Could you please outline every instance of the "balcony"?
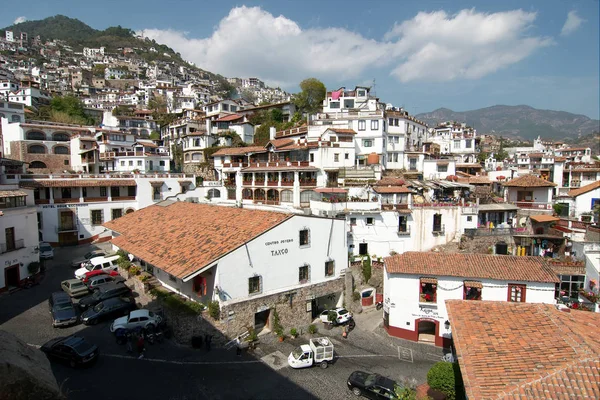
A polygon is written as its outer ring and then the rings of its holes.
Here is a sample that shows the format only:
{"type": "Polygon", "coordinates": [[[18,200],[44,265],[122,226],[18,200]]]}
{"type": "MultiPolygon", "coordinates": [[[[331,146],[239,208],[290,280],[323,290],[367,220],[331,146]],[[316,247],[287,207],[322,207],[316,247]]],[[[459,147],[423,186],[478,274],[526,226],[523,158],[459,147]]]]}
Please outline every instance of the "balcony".
{"type": "Polygon", "coordinates": [[[391,211],[395,210],[396,211],[405,210],[409,210],[409,206],[410,205],[401,203],[399,204],[382,204],[381,206],[381,210],[384,211],[391,211]]]}
{"type": "Polygon", "coordinates": [[[76,203],[78,203],[80,202],[80,198],[78,197],[76,198],[55,198],[54,201],[55,204],[76,203]]]}
{"type": "Polygon", "coordinates": [[[398,236],[410,236],[410,226],[399,226],[399,228],[397,232],[398,236]]]}
{"type": "Polygon", "coordinates": [[[316,179],[302,179],[304,180],[300,180],[300,186],[303,187],[316,186],[316,179]]]}
{"type": "Polygon", "coordinates": [[[35,199],[35,203],[36,205],[45,204],[50,204],[50,200],[48,199],[35,199]]]}
{"type": "Polygon", "coordinates": [[[232,168],[243,167],[247,167],[248,165],[248,163],[242,162],[230,162],[228,163],[223,163],[223,168],[232,168]]]}
{"type": "Polygon", "coordinates": [[[294,185],[294,181],[292,180],[284,180],[281,182],[281,186],[292,186],[294,185]]]}
{"type": "Polygon", "coordinates": [[[24,244],[24,239],[18,239],[14,241],[14,243],[9,246],[8,247],[6,243],[0,243],[0,253],[6,253],[14,251],[25,247],[24,244]]]}
{"type": "Polygon", "coordinates": [[[513,204],[520,208],[525,209],[547,210],[553,210],[552,205],[552,203],[542,202],[519,201],[518,201],[514,202],[510,203],[513,204]]]}
{"type": "Polygon", "coordinates": [[[224,181],[224,186],[236,186],[236,182],[235,179],[231,180],[233,179],[228,179],[224,181]]]}
{"type": "Polygon", "coordinates": [[[243,186],[252,186],[252,180],[243,180],[242,183],[243,186]]]}
{"type": "Polygon", "coordinates": [[[136,199],[136,196],[120,196],[116,197],[112,197],[112,201],[132,201],[136,199]]]}
{"type": "Polygon", "coordinates": [[[103,202],[108,201],[108,197],[86,197],[82,200],[85,202],[103,202]]]}
{"type": "Polygon", "coordinates": [[[267,182],[267,186],[277,186],[279,185],[279,181],[277,180],[268,180],[267,182]]]}

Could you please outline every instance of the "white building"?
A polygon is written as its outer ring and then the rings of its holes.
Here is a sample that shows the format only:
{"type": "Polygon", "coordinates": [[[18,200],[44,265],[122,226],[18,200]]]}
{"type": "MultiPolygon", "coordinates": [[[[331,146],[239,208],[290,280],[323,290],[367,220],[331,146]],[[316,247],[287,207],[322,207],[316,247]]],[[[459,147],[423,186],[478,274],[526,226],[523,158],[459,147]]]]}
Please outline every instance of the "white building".
{"type": "Polygon", "coordinates": [[[205,303],[215,300],[219,302],[222,318],[227,321],[228,333],[236,336],[250,326],[258,330],[272,321],[273,310],[277,310],[281,323],[286,329],[309,325],[320,310],[342,304],[344,283],[342,277],[347,266],[344,220],[340,219],[328,219],[299,215],[180,202],[167,203],[149,207],[104,225],[113,232],[113,245],[132,254],[167,288],[193,300],[205,303]],[[169,230],[158,228],[155,221],[169,221],[169,230]]]}
{"type": "Polygon", "coordinates": [[[20,103],[30,107],[38,108],[39,106],[46,105],[50,103],[51,97],[48,92],[35,87],[22,87],[9,95],[9,101],[11,102],[20,103]]]}
{"type": "Polygon", "coordinates": [[[7,102],[0,101],[0,118],[6,119],[5,124],[14,123],[19,123],[25,121],[25,117],[24,108],[23,104],[7,102]]]}
{"type": "Polygon", "coordinates": [[[8,42],[14,42],[14,32],[12,31],[6,30],[5,33],[5,40],[8,42]]]}
{"type": "Polygon", "coordinates": [[[2,235],[0,241],[0,293],[20,286],[21,282],[30,275],[28,268],[29,264],[39,261],[38,236],[37,229],[38,223],[32,190],[20,189],[13,175],[22,173],[23,163],[15,160],[0,158],[0,231],[2,235]]]}
{"type": "Polygon", "coordinates": [[[546,180],[532,175],[524,175],[511,180],[502,184],[505,189],[504,195],[505,201],[517,205],[520,209],[534,210],[540,212],[552,212],[553,192],[553,188],[557,185],[546,180]]]}
{"type": "Polygon", "coordinates": [[[498,255],[431,253],[410,252],[385,258],[384,269],[384,327],[390,335],[409,340],[435,344],[437,346],[450,347],[451,327],[448,320],[445,300],[458,299],[477,301],[502,301],[555,304],[555,285],[560,280],[542,257],[522,257],[498,255]]]}
{"type": "Polygon", "coordinates": [[[84,47],[83,50],[83,56],[87,58],[100,58],[104,57],[105,49],[105,47],[95,48],[90,48],[84,47]]]}
{"type": "MultiPolygon", "coordinates": [[[[580,219],[584,216],[588,216],[586,223],[587,222],[591,222],[593,217],[593,212],[596,207],[600,207],[600,180],[595,182],[570,191],[569,191],[567,195],[571,200],[567,203],[569,206],[569,210],[566,214],[570,217],[580,219]]],[[[597,223],[600,221],[593,221],[597,223]]]]}

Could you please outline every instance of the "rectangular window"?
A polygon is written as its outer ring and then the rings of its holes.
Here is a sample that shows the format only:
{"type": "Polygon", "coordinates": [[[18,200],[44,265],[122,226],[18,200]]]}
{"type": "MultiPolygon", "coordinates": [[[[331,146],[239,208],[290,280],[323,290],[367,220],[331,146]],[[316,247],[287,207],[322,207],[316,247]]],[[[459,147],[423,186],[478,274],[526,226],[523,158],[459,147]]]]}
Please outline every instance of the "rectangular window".
{"type": "Polygon", "coordinates": [[[367,217],[366,220],[366,225],[373,225],[374,223],[374,218],[372,217],[367,217]]]}
{"type": "Polygon", "coordinates": [[[399,160],[399,153],[393,153],[393,162],[398,162],[399,160]]]}
{"type": "Polygon", "coordinates": [[[349,160],[349,153],[345,153],[345,157],[344,158],[345,160],[349,160]]]}
{"type": "Polygon", "coordinates": [[[355,104],[353,99],[344,99],[344,108],[354,108],[354,106],[355,104]]]}
{"type": "Polygon", "coordinates": [[[222,104],[221,107],[222,105],[222,110],[225,111],[229,111],[229,105],[227,104],[222,104]]]}
{"type": "Polygon", "coordinates": [[[310,244],[310,236],[309,231],[308,229],[304,229],[299,232],[299,240],[300,246],[309,246],[310,244]]]}
{"type": "Polygon", "coordinates": [[[420,303],[437,303],[437,278],[420,278],[420,303]]]}
{"type": "Polygon", "coordinates": [[[357,222],[356,218],[352,217],[354,218],[350,218],[350,225],[352,226],[356,226],[356,220],[357,222]]]}
{"type": "Polygon", "coordinates": [[[101,225],[103,222],[103,210],[91,210],[91,215],[92,225],[101,225]]]}
{"type": "Polygon", "coordinates": [[[140,160],[137,161],[137,166],[142,166],[143,164],[144,163],[140,160]]]}
{"type": "Polygon", "coordinates": [[[157,185],[153,186],[153,199],[156,200],[160,200],[161,198],[161,187],[157,185]]]}
{"type": "Polygon", "coordinates": [[[339,162],[339,153],[335,153],[334,156],[334,162],[339,162]]]}
{"type": "Polygon", "coordinates": [[[328,277],[333,276],[334,274],[334,261],[332,260],[330,261],[326,261],[325,264],[325,276],[328,277]]]}
{"type": "Polygon", "coordinates": [[[133,166],[133,160],[130,160],[128,163],[129,166],[133,166]]]}
{"type": "Polygon", "coordinates": [[[448,165],[446,164],[438,164],[437,167],[437,172],[447,172],[448,170],[448,165]]]}
{"type": "Polygon", "coordinates": [[[399,221],[398,232],[405,233],[409,232],[408,231],[408,227],[407,223],[408,221],[408,217],[404,215],[400,215],[402,216],[399,216],[399,221]]]}
{"type": "Polygon", "coordinates": [[[464,291],[463,296],[463,300],[482,300],[482,286],[481,282],[471,281],[464,281],[463,285],[464,291]]]}
{"type": "Polygon", "coordinates": [[[310,162],[314,162],[314,154],[311,153],[309,158],[310,162]]]}
{"type": "Polygon", "coordinates": [[[561,282],[560,285],[560,292],[556,294],[556,298],[560,298],[564,297],[571,298],[577,298],[579,293],[580,289],[583,289],[585,280],[585,275],[560,275],[559,278],[561,282]]]}
{"type": "Polygon", "coordinates": [[[371,120],[371,130],[378,130],[379,128],[379,121],[377,120],[371,120]]]}
{"type": "Polygon", "coordinates": [[[520,284],[508,284],[508,297],[507,301],[512,302],[525,302],[526,296],[526,285],[520,284]]]}
{"type": "Polygon", "coordinates": [[[365,131],[366,129],[366,121],[364,120],[359,120],[358,123],[358,130],[361,131],[365,131]]]}
{"type": "Polygon", "coordinates": [[[299,268],[299,283],[305,283],[309,282],[310,279],[309,274],[309,267],[308,265],[304,265],[300,267],[299,268]]]}
{"type": "Polygon", "coordinates": [[[357,93],[357,97],[365,97],[366,95],[366,91],[364,90],[358,90],[357,93]]]}
{"type": "Polygon", "coordinates": [[[330,109],[339,109],[340,107],[340,102],[338,101],[330,101],[329,106],[330,109]]]}
{"type": "Polygon", "coordinates": [[[128,195],[129,197],[136,196],[136,186],[129,186],[127,187],[128,191],[128,195]]]}
{"type": "Polygon", "coordinates": [[[165,165],[165,161],[159,161],[159,166],[164,167],[165,165]]]}
{"type": "Polygon", "coordinates": [[[442,215],[440,214],[434,214],[433,219],[433,232],[442,232],[442,215]]]}
{"type": "Polygon", "coordinates": [[[123,166],[125,166],[125,161],[120,161],[120,165],[123,166]]]}
{"type": "Polygon", "coordinates": [[[460,149],[460,140],[455,140],[454,143],[454,149],[460,149]]]}
{"type": "Polygon", "coordinates": [[[107,197],[107,187],[100,187],[100,197],[107,197]]]}
{"type": "Polygon", "coordinates": [[[249,294],[260,293],[261,289],[261,277],[259,276],[255,276],[248,279],[249,287],[249,294]]]}
{"type": "Polygon", "coordinates": [[[465,147],[467,148],[471,148],[472,146],[472,139],[467,139],[465,142],[465,147]]]}
{"type": "Polygon", "coordinates": [[[111,187],[110,191],[111,195],[111,197],[120,197],[120,188],[118,187],[111,187]]]}
{"type": "Polygon", "coordinates": [[[363,147],[373,147],[373,140],[369,139],[363,139],[362,143],[363,145],[363,147]]]}
{"type": "Polygon", "coordinates": [[[123,209],[112,209],[111,212],[111,216],[113,220],[121,217],[123,213],[123,209]]]}

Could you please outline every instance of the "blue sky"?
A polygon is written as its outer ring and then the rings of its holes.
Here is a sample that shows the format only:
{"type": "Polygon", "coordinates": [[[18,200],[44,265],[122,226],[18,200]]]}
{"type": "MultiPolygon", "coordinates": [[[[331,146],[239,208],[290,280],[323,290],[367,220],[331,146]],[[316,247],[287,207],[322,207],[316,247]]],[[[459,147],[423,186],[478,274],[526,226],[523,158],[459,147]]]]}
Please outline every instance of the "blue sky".
{"type": "Polygon", "coordinates": [[[500,104],[526,104],[538,108],[560,110],[583,114],[593,118],[599,118],[599,0],[561,1],[552,0],[536,1],[396,1],[388,0],[369,2],[349,0],[341,1],[293,0],[233,2],[180,0],[112,1],[95,2],[30,0],[26,2],[14,2],[0,14],[0,26],[7,26],[20,17],[30,20],[61,14],[79,19],[98,30],[118,24],[142,32],[147,36],[169,45],[200,67],[227,76],[254,76],[293,92],[302,79],[313,76],[323,81],[329,89],[376,83],[376,93],[382,100],[418,113],[445,107],[460,111],[500,104]]]}

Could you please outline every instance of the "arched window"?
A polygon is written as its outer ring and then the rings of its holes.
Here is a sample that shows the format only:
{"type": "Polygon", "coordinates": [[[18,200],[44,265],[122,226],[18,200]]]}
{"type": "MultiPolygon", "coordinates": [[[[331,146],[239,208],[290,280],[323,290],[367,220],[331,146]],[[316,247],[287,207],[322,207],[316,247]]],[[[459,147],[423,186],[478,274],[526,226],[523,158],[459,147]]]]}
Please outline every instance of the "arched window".
{"type": "Polygon", "coordinates": [[[210,199],[215,198],[219,198],[221,197],[220,192],[220,190],[216,189],[210,189],[208,192],[208,198],[210,199]]]}
{"type": "Polygon", "coordinates": [[[186,161],[189,161],[190,157],[190,154],[188,153],[186,153],[184,157],[185,162],[186,161]]]}
{"type": "Polygon", "coordinates": [[[57,132],[53,134],[52,137],[54,141],[69,141],[70,139],[69,135],[65,133],[61,132],[57,132]]]}
{"type": "Polygon", "coordinates": [[[281,202],[293,203],[293,192],[290,190],[283,190],[281,193],[281,202]]]}
{"type": "Polygon", "coordinates": [[[136,129],[130,129],[130,133],[134,135],[137,135],[138,134],[138,130],[136,129]]]}
{"type": "Polygon", "coordinates": [[[252,200],[253,198],[253,193],[251,189],[243,189],[242,194],[242,199],[247,200],[252,200]]]}
{"type": "Polygon", "coordinates": [[[278,202],[279,200],[279,192],[275,189],[269,189],[267,192],[267,200],[272,201],[278,202]]]}
{"type": "Polygon", "coordinates": [[[255,200],[265,200],[265,191],[262,189],[257,189],[255,192],[255,200]]]}
{"type": "Polygon", "coordinates": [[[34,169],[42,169],[47,168],[46,164],[40,161],[33,161],[29,164],[29,168],[34,169]]]}
{"type": "Polygon", "coordinates": [[[69,154],[69,150],[67,147],[63,146],[57,146],[53,148],[54,154],[69,154]]]}
{"type": "Polygon", "coordinates": [[[46,140],[46,136],[43,132],[35,131],[29,131],[31,132],[27,132],[26,137],[27,140],[46,140]]]}
{"type": "Polygon", "coordinates": [[[32,145],[28,147],[28,153],[33,154],[45,154],[47,151],[46,147],[42,145],[32,145]]]}
{"type": "Polygon", "coordinates": [[[21,119],[19,115],[12,115],[11,118],[11,122],[15,123],[16,122],[21,122],[21,119]]]}
{"type": "Polygon", "coordinates": [[[126,208],[125,214],[129,214],[134,212],[135,210],[132,208],[128,208],[127,210],[126,208]]]}
{"type": "Polygon", "coordinates": [[[303,203],[309,203],[312,198],[313,200],[314,193],[312,190],[308,190],[306,191],[302,191],[300,195],[300,202],[303,203]]]}
{"type": "Polygon", "coordinates": [[[145,136],[147,136],[149,133],[147,129],[141,129],[140,131],[140,135],[145,136]]]}

